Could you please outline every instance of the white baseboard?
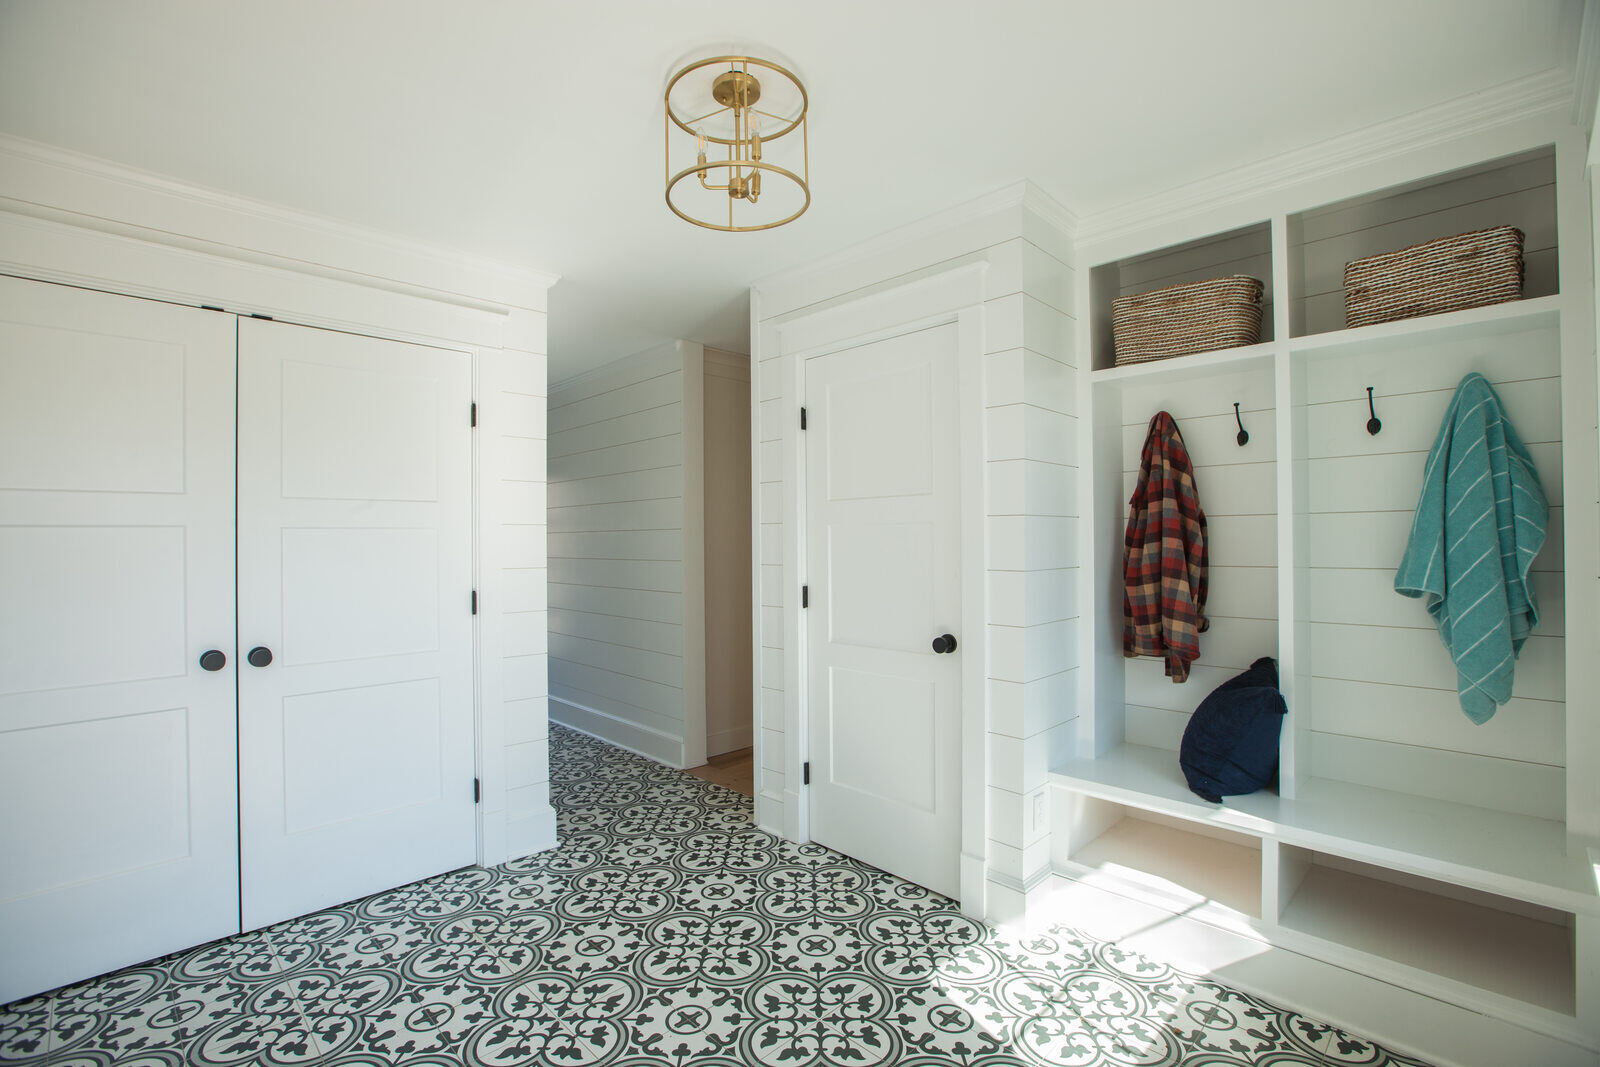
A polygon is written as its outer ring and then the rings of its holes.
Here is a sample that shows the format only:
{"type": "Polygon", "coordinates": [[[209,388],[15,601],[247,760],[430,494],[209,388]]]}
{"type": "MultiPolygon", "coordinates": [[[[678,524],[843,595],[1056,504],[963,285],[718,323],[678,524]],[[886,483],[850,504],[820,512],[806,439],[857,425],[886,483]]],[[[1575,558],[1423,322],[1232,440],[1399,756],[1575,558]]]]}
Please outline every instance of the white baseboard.
{"type": "Polygon", "coordinates": [[[549,720],[675,768],[683,769],[684,748],[682,739],[625,720],[613,715],[552,695],[549,699],[549,720]]]}
{"type": "Polygon", "coordinates": [[[783,838],[784,802],[781,796],[761,792],[755,800],[755,822],[758,828],[783,838]]]}
{"type": "Polygon", "coordinates": [[[753,746],[753,729],[750,724],[714,732],[708,732],[706,743],[706,755],[710,757],[753,746]]]}
{"type": "Polygon", "coordinates": [[[555,810],[547,804],[527,814],[510,817],[506,820],[505,841],[505,857],[507,861],[547,850],[559,844],[555,810]]]}
{"type": "Polygon", "coordinates": [[[480,824],[481,829],[479,863],[485,867],[495,866],[507,861],[510,857],[506,844],[507,816],[504,811],[480,812],[481,819],[480,824]]]}

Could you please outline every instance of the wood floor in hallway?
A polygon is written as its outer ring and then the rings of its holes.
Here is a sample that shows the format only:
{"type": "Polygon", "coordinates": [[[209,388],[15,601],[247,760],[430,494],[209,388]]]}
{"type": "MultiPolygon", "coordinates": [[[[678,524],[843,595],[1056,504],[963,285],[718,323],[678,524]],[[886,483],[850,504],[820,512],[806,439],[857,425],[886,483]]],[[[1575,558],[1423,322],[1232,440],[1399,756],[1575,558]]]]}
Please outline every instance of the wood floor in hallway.
{"type": "Polygon", "coordinates": [[[688,774],[735,791],[753,798],[753,748],[747,747],[708,758],[707,764],[686,770],[688,774]]]}

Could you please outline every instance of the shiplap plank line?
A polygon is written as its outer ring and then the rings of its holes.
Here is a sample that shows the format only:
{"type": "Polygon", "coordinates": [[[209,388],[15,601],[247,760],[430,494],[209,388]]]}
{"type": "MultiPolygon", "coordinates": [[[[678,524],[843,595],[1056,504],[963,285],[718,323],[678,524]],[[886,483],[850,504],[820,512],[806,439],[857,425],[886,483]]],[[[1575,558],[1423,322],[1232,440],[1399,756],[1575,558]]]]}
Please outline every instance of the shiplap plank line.
{"type": "Polygon", "coordinates": [[[643,381],[621,386],[565,405],[552,405],[549,412],[549,432],[552,437],[566,431],[621,417],[630,416],[639,411],[681,401],[683,389],[681,370],[675,370],[643,381]]]}
{"type": "Polygon", "coordinates": [[[682,406],[680,400],[620,416],[563,432],[549,441],[549,455],[553,459],[645,440],[680,432],[682,425],[682,406]]]}

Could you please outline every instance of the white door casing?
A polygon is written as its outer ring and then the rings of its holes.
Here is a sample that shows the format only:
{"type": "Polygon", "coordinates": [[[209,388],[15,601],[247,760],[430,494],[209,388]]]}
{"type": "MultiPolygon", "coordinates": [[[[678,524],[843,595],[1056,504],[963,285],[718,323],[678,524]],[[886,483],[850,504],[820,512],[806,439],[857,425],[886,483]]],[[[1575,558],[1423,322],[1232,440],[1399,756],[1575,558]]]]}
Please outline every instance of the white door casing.
{"type": "Polygon", "coordinates": [[[235,318],[214,312],[39,282],[0,277],[0,812],[0,1003],[239,931],[235,777],[234,462],[235,318]],[[215,672],[200,669],[200,656],[211,648],[226,654],[227,664],[215,672]]]}
{"type": "Polygon", "coordinates": [[[949,322],[805,360],[806,579],[811,597],[806,609],[810,838],[952,897],[960,894],[962,685],[962,462],[957,397],[958,324],[949,322]],[[958,640],[954,653],[936,654],[932,641],[947,633],[958,640]]]}
{"type": "Polygon", "coordinates": [[[263,668],[241,663],[239,692],[242,919],[246,930],[469,864],[476,856],[472,624],[471,361],[468,353],[243,318],[239,338],[239,641],[241,662],[257,645],[271,650],[272,662],[263,668]]]}

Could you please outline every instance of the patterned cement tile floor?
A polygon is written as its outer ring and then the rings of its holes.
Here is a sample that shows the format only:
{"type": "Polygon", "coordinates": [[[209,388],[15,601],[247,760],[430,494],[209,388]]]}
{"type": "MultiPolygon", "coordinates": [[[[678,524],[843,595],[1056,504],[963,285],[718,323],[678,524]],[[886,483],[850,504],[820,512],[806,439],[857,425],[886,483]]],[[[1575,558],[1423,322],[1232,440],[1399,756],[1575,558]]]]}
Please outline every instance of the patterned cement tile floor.
{"type": "Polygon", "coordinates": [[[554,850],[492,869],[466,869],[0,1008],[0,1063],[144,1067],[337,1064],[420,1067],[554,1065],[713,1067],[1008,1065],[1254,1067],[1417,1064],[1324,1024],[1064,929],[1013,940],[966,918],[946,899],[817,846],[793,846],[751,827],[747,798],[556,726],[551,727],[551,776],[563,844],[554,850]]]}

